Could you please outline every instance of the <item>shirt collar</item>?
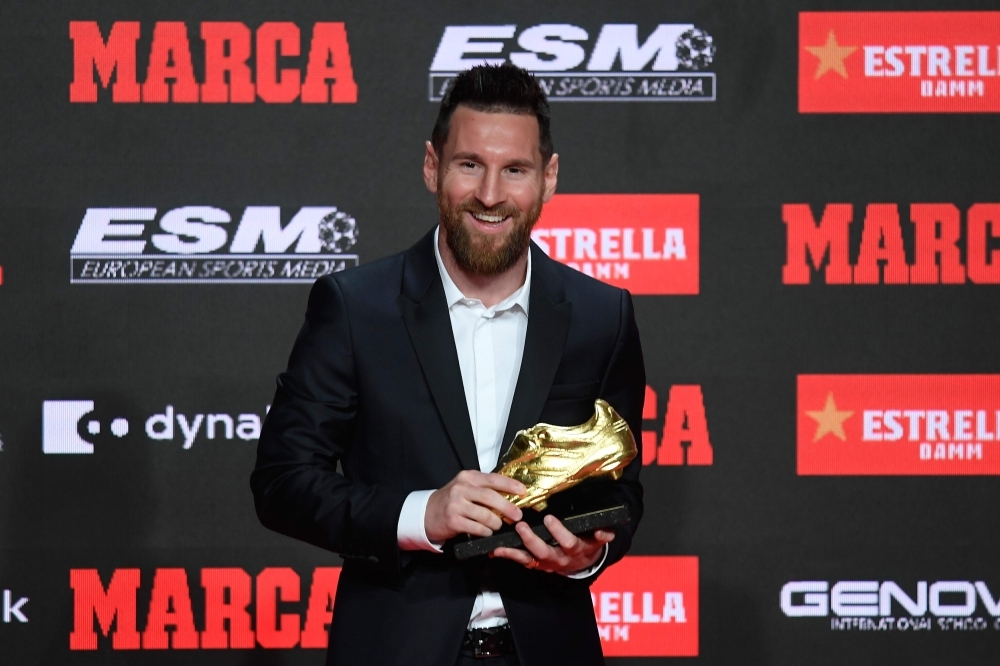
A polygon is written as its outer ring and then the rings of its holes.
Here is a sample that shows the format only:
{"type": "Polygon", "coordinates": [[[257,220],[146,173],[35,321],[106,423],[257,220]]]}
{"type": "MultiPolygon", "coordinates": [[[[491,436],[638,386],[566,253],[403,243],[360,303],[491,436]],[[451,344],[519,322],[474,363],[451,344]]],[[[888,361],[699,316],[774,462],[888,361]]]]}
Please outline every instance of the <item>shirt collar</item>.
{"type": "MultiPolygon", "coordinates": [[[[473,300],[479,303],[478,299],[467,299],[454,282],[443,263],[439,248],[439,238],[440,226],[435,229],[433,242],[435,258],[442,281],[447,304],[449,309],[463,300],[473,300]]],[[[532,270],[532,264],[531,253],[529,248],[525,280],[521,287],[512,294],[496,305],[492,309],[497,312],[506,310],[518,306],[527,316],[528,310],[532,270]]]]}

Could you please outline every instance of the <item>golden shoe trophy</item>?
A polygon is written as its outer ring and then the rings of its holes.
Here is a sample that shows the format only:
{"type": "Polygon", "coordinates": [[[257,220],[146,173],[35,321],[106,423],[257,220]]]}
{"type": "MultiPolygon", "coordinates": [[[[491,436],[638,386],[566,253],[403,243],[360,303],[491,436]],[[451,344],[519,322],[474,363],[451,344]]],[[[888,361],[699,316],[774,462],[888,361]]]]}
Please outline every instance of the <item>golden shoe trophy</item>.
{"type": "MultiPolygon", "coordinates": [[[[618,481],[626,467],[636,456],[638,451],[634,437],[627,423],[606,401],[599,399],[595,401],[595,415],[579,426],[563,427],[541,423],[517,433],[507,452],[500,460],[494,472],[520,481],[528,490],[523,496],[505,495],[507,500],[522,509],[546,510],[551,496],[577,485],[587,479],[604,476],[618,481]]],[[[627,507],[620,506],[563,518],[562,522],[571,532],[578,533],[628,522],[627,507]]],[[[523,544],[514,530],[505,530],[493,535],[457,544],[455,548],[456,558],[462,559],[490,552],[498,547],[515,547],[523,544]]],[[[548,541],[551,537],[544,525],[539,524],[532,529],[548,541]]]]}

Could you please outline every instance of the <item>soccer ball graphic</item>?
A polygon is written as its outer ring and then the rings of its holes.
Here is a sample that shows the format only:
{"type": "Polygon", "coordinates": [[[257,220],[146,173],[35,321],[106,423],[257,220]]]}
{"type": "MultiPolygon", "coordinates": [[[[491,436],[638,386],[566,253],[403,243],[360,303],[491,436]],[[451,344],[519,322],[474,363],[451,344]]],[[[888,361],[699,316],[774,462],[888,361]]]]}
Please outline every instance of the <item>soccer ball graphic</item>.
{"type": "Polygon", "coordinates": [[[706,68],[712,63],[715,53],[714,41],[711,35],[698,28],[692,28],[681,34],[676,43],[676,54],[681,69],[690,70],[700,70],[706,68]]]}
{"type": "Polygon", "coordinates": [[[355,218],[341,211],[335,211],[323,217],[319,223],[319,236],[324,252],[341,253],[346,252],[356,244],[358,237],[358,232],[355,218]]]}

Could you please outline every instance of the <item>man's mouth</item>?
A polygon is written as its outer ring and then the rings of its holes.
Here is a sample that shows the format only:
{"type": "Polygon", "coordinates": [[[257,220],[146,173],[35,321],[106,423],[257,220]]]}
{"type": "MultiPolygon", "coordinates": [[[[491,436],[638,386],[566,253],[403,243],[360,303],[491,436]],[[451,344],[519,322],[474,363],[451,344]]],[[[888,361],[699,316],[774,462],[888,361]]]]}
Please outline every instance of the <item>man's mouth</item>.
{"type": "Polygon", "coordinates": [[[470,212],[471,216],[481,223],[492,226],[498,226],[508,219],[509,216],[497,214],[491,214],[476,212],[470,212]]]}

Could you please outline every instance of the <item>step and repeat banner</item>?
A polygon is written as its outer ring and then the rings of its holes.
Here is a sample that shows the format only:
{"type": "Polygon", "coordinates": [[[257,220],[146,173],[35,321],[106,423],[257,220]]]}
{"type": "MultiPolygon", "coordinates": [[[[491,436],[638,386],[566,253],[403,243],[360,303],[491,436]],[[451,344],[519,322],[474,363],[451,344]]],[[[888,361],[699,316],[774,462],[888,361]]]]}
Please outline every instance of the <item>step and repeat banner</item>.
{"type": "Polygon", "coordinates": [[[268,532],[256,520],[248,482],[260,429],[316,279],[406,249],[437,222],[436,203],[421,182],[420,166],[440,100],[455,73],[481,62],[511,62],[533,71],[552,101],[553,136],[562,167],[559,188],[532,235],[553,259],[633,293],[648,374],[642,433],[646,512],[629,557],[607,571],[591,589],[605,653],[612,663],[667,663],[682,657],[710,664],[985,664],[1000,650],[1000,515],[1000,139],[1000,13],[983,2],[890,1],[869,12],[857,2],[511,2],[493,6],[454,2],[128,3],[113,1],[7,3],[0,12],[0,362],[0,662],[7,664],[322,664],[342,561],[335,555],[268,532]]]}

